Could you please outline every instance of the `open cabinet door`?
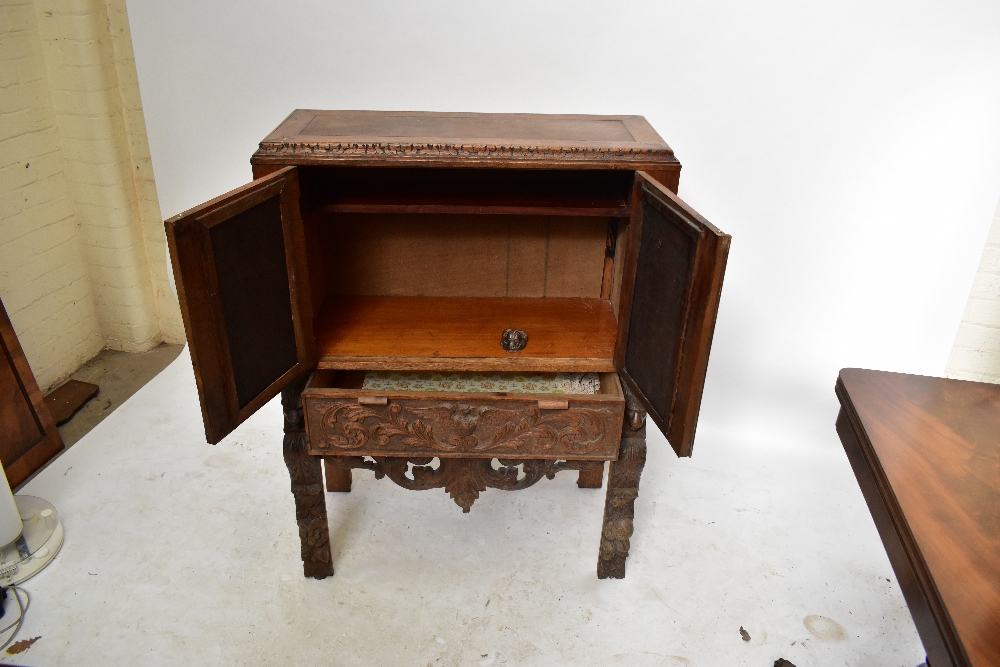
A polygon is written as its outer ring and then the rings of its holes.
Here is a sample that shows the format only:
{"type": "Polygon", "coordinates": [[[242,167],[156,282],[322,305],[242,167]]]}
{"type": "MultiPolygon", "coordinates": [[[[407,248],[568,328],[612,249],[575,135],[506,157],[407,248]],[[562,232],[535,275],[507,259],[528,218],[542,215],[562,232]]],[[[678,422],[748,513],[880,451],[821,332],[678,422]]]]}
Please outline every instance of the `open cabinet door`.
{"type": "Polygon", "coordinates": [[[634,250],[627,252],[619,317],[619,334],[616,352],[616,365],[628,387],[640,401],[679,456],[690,456],[693,443],[730,242],[730,238],[689,207],[674,194],[643,172],[636,172],[627,247],[634,250]]]}
{"type": "Polygon", "coordinates": [[[296,168],[287,167],[164,222],[185,326],[199,392],[208,442],[218,442],[297,377],[315,366],[316,354],[303,228],[299,208],[299,192],[296,168]]]}

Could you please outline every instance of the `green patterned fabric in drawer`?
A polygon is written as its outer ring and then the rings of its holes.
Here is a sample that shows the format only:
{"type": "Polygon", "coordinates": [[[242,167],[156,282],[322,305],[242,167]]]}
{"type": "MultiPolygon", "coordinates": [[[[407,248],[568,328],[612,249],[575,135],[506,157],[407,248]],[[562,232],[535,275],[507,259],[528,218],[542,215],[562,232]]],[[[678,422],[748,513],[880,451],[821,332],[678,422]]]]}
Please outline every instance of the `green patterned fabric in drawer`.
{"type": "Polygon", "coordinates": [[[600,387],[600,376],[595,373],[454,373],[422,372],[381,372],[371,371],[366,374],[362,389],[371,390],[402,391],[439,391],[475,393],[496,392],[539,394],[596,394],[600,387]]]}

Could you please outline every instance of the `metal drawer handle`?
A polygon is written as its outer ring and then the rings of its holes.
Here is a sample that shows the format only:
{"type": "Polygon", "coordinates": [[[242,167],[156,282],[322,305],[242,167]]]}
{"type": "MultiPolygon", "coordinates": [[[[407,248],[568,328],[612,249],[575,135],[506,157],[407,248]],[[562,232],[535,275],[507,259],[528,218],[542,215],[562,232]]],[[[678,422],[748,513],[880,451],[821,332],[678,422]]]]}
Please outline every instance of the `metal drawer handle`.
{"type": "Polygon", "coordinates": [[[358,396],[357,401],[359,404],[366,405],[386,405],[388,401],[387,396],[358,396]]]}
{"type": "Polygon", "coordinates": [[[568,399],[538,399],[538,408],[545,410],[564,410],[569,408],[568,399]]]}
{"type": "Polygon", "coordinates": [[[526,346],[528,339],[528,335],[524,330],[510,329],[503,330],[501,337],[501,345],[504,350],[511,353],[523,350],[526,346]]]}

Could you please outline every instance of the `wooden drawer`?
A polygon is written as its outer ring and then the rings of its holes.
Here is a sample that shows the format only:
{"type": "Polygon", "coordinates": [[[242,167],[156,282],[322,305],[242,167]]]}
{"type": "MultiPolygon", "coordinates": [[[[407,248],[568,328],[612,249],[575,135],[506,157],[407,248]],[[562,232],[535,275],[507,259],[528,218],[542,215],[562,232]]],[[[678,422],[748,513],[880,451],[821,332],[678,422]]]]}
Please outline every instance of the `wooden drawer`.
{"type": "Polygon", "coordinates": [[[310,454],[405,457],[472,457],[514,459],[574,459],[617,460],[625,404],[619,379],[615,373],[601,373],[601,388],[598,394],[531,394],[394,391],[361,389],[365,372],[316,370],[302,395],[310,454]]]}

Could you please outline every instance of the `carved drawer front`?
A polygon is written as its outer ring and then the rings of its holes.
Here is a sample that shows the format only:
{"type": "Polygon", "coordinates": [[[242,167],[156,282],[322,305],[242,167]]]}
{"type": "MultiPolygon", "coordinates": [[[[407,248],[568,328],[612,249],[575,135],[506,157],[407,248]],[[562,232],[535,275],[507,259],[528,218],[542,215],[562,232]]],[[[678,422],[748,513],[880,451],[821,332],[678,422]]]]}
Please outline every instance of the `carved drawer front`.
{"type": "Polygon", "coordinates": [[[517,394],[365,390],[353,387],[348,373],[317,371],[302,395],[310,455],[334,455],[408,457],[474,457],[510,459],[542,458],[614,460],[618,454],[624,410],[624,400],[617,376],[612,373],[602,374],[602,388],[598,394],[517,394]]]}

